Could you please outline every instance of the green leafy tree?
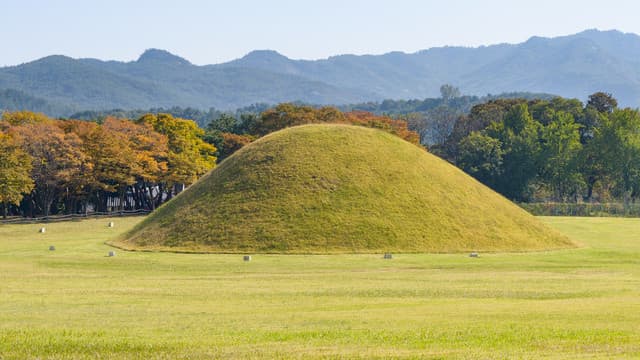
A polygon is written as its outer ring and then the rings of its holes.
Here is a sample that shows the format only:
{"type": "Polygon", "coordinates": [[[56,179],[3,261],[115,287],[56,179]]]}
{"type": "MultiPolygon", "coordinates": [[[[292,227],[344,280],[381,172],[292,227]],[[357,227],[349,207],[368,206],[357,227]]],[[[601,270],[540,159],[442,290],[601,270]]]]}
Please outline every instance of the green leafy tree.
{"type": "Polygon", "coordinates": [[[503,175],[496,186],[497,190],[509,198],[521,201],[528,199],[529,195],[529,185],[536,176],[538,172],[540,148],[539,138],[540,124],[533,119],[525,102],[514,106],[505,116],[504,121],[494,123],[489,126],[487,134],[499,140],[503,145],[504,154],[503,159],[503,175]]]}
{"type": "Polygon", "coordinates": [[[611,94],[602,92],[598,92],[589,96],[589,99],[587,103],[587,107],[591,107],[601,113],[611,113],[616,109],[618,105],[617,101],[611,94]]]}
{"type": "Polygon", "coordinates": [[[259,114],[253,113],[241,113],[239,121],[237,124],[235,133],[242,134],[251,134],[251,130],[255,128],[260,120],[259,114]]]}
{"type": "Polygon", "coordinates": [[[580,140],[583,147],[580,158],[581,170],[582,175],[585,180],[586,190],[585,198],[589,201],[593,200],[594,188],[599,184],[604,188],[609,188],[614,181],[608,179],[606,167],[601,146],[607,147],[610,144],[601,144],[602,140],[595,142],[593,141],[597,131],[601,137],[604,133],[600,129],[604,122],[609,127],[610,125],[607,118],[617,107],[617,100],[610,95],[602,92],[598,92],[590,96],[581,116],[576,118],[576,122],[580,124],[580,140]]]}
{"type": "Polygon", "coordinates": [[[212,131],[227,132],[231,133],[236,131],[237,123],[236,117],[230,114],[226,113],[221,113],[218,117],[214,119],[207,125],[206,130],[208,131],[212,131]]]}
{"type": "Polygon", "coordinates": [[[583,105],[578,99],[568,99],[560,97],[556,97],[550,100],[535,100],[528,102],[529,110],[533,118],[545,126],[555,120],[555,114],[558,112],[563,112],[571,115],[576,120],[582,118],[584,109],[583,110],[583,105]]]}
{"type": "Polygon", "coordinates": [[[567,196],[577,197],[580,190],[584,185],[584,180],[580,171],[579,163],[582,146],[580,139],[580,125],[576,124],[572,115],[561,111],[553,114],[550,118],[549,124],[542,129],[541,139],[543,144],[541,152],[542,160],[541,178],[548,187],[550,187],[554,195],[555,200],[566,200],[567,196]]]}
{"type": "Polygon", "coordinates": [[[491,124],[495,123],[502,122],[507,112],[515,105],[527,102],[523,99],[498,99],[475,105],[470,110],[469,114],[461,115],[456,118],[451,131],[441,148],[439,154],[452,161],[458,157],[458,146],[462,140],[475,131],[481,131],[487,129],[491,124]]]}
{"type": "Polygon", "coordinates": [[[457,165],[470,175],[486,185],[492,187],[496,186],[503,171],[502,169],[504,152],[501,147],[501,144],[499,140],[483,134],[479,132],[473,132],[459,143],[459,157],[457,160],[457,165]]]}
{"type": "Polygon", "coordinates": [[[601,127],[597,128],[592,143],[592,150],[597,149],[599,156],[599,165],[604,171],[609,182],[615,183],[614,189],[621,198],[627,203],[640,195],[640,114],[638,110],[626,109],[621,110],[617,109],[602,119],[601,127]]]}

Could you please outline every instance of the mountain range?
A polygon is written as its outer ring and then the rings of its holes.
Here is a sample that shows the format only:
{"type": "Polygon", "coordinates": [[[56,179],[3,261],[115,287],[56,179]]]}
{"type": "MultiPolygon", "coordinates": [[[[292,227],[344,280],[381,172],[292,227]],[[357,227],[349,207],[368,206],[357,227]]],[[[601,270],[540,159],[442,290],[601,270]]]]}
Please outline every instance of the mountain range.
{"type": "Polygon", "coordinates": [[[239,59],[220,64],[199,66],[164,50],[152,49],[145,51],[136,61],[126,62],[91,59],[75,59],[60,55],[50,56],[28,63],[0,68],[0,109],[12,110],[26,108],[61,116],[78,110],[131,109],[178,106],[200,108],[232,109],[255,103],[277,103],[287,101],[299,101],[316,104],[344,104],[387,99],[409,99],[439,96],[439,87],[446,83],[459,87],[464,94],[482,95],[518,91],[548,93],[584,100],[589,94],[599,91],[611,92],[622,105],[637,107],[640,103],[640,36],[616,31],[587,30],[573,35],[551,38],[533,37],[522,43],[472,47],[438,47],[411,53],[393,52],[381,55],[341,55],[319,60],[292,60],[272,50],[254,51],[239,59]]]}

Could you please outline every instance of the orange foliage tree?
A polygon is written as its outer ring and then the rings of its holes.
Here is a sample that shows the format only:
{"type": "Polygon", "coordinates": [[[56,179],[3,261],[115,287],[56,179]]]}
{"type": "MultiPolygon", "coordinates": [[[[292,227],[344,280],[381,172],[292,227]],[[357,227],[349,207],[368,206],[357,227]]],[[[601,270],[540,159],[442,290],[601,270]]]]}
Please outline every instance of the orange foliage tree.
{"type": "Polygon", "coordinates": [[[219,150],[219,159],[222,160],[253,141],[253,137],[246,135],[242,135],[224,132],[220,134],[222,138],[222,143],[219,150]]]}
{"type": "Polygon", "coordinates": [[[130,121],[112,118],[106,118],[102,126],[104,128],[120,137],[122,143],[129,147],[131,163],[136,164],[131,173],[134,180],[131,187],[131,194],[137,208],[144,208],[155,209],[163,200],[163,191],[170,176],[168,172],[168,137],[155,131],[149,123],[141,123],[137,124],[130,121]]]}
{"type": "Polygon", "coordinates": [[[202,130],[190,121],[157,115],[150,121],[132,121],[108,117],[101,123],[72,120],[54,120],[40,114],[23,111],[3,114],[0,120],[1,149],[0,158],[7,169],[0,176],[16,176],[16,160],[22,160],[26,174],[26,185],[20,191],[27,195],[15,194],[0,198],[2,203],[21,203],[11,211],[31,216],[92,211],[106,211],[132,209],[153,209],[176,193],[175,184],[189,184],[215,165],[214,147],[201,141],[202,130]],[[11,169],[6,165],[13,160],[11,169]]]}
{"type": "Polygon", "coordinates": [[[414,144],[419,145],[419,136],[416,132],[409,130],[407,122],[402,120],[393,119],[387,116],[376,115],[368,112],[358,111],[344,113],[336,108],[332,107],[326,107],[316,108],[309,106],[304,106],[288,103],[284,103],[263,112],[258,120],[252,123],[249,129],[249,133],[253,135],[262,136],[274,131],[293,126],[315,123],[332,123],[356,125],[380,129],[389,132],[402,138],[414,144]]]}
{"type": "Polygon", "coordinates": [[[50,215],[55,198],[68,198],[84,182],[83,173],[90,166],[87,156],[82,150],[82,141],[75,133],[66,133],[57,125],[57,121],[49,120],[39,123],[29,123],[12,127],[8,130],[20,141],[25,151],[33,158],[31,174],[35,186],[31,194],[27,197],[29,201],[28,209],[29,213],[39,212],[45,216],[50,215]]]}

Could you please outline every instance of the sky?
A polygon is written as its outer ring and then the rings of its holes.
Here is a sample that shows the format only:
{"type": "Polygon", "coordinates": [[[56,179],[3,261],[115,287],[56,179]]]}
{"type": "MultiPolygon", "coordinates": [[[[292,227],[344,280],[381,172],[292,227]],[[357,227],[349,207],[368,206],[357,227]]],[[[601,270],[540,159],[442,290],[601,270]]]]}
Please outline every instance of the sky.
{"type": "Polygon", "coordinates": [[[165,49],[198,65],[220,63],[238,58],[255,49],[270,49],[294,59],[318,59],[341,54],[380,54],[392,51],[414,52],[419,50],[446,45],[473,46],[522,42],[535,35],[549,37],[576,33],[586,29],[617,30],[640,34],[640,2],[636,0],[565,0],[508,1],[504,0],[395,0],[391,1],[369,0],[253,0],[171,0],[55,0],[0,0],[0,66],[15,65],[50,55],[59,54],[79,58],[96,58],[106,60],[133,61],[148,48],[165,49]]]}

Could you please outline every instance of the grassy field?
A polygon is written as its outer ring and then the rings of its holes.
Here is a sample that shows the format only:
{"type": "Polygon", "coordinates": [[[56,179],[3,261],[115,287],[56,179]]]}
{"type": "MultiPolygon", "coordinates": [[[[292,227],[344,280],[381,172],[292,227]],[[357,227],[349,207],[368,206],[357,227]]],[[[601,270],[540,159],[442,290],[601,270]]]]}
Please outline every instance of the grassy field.
{"type": "Polygon", "coordinates": [[[110,249],[103,242],[132,227],[141,218],[115,218],[116,228],[107,228],[108,219],[49,224],[45,234],[38,234],[39,225],[0,225],[0,359],[211,358],[411,358],[494,359],[640,358],[640,219],[606,218],[542,218],[547,223],[585,245],[577,249],[535,253],[481,254],[480,258],[470,258],[464,254],[398,254],[391,260],[384,260],[378,255],[254,255],[252,262],[243,263],[241,255],[212,255],[128,252],[117,250],[117,257],[105,257],[110,249]],[[56,245],[56,251],[48,251],[49,245],[56,245]]]}

